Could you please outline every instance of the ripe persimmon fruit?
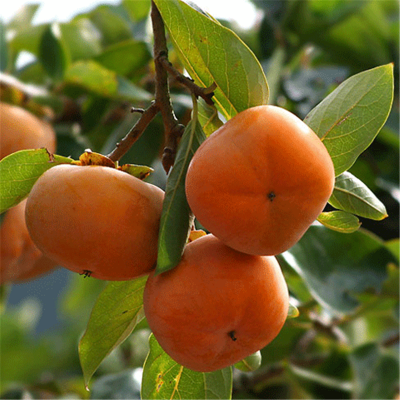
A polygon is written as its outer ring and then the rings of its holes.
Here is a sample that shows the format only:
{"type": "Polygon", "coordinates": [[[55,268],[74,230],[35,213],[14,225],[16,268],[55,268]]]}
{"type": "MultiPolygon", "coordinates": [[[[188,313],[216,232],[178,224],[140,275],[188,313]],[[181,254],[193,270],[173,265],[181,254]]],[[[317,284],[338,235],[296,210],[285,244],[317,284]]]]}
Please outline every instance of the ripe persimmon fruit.
{"type": "Polygon", "coordinates": [[[264,347],[276,337],[285,322],[289,307],[287,286],[276,258],[272,256],[255,256],[241,253],[223,244],[218,238],[210,234],[193,241],[186,246],[181,261],[174,269],[158,275],[152,272],[147,281],[144,293],[144,310],[149,325],[160,345],[175,361],[192,370],[203,372],[218,370],[234,364],[264,347]]]}
{"type": "Polygon", "coordinates": [[[128,280],[149,273],[155,264],[157,256],[157,242],[164,192],[157,187],[116,169],[102,166],[83,166],[64,164],[49,169],[35,183],[28,198],[26,209],[26,220],[29,232],[34,242],[41,251],[60,265],[78,273],[104,280],[128,280]]]}
{"type": "Polygon", "coordinates": [[[191,209],[201,224],[230,247],[249,254],[274,255],[284,252],[296,243],[322,211],[333,191],[335,176],[333,164],[330,155],[319,138],[306,124],[293,114],[282,108],[268,105],[250,108],[238,114],[211,135],[197,150],[189,166],[186,178],[186,189],[187,199],[191,209]]]}
{"type": "Polygon", "coordinates": [[[35,149],[45,147],[52,153],[56,150],[56,136],[52,126],[48,123],[41,120],[31,113],[23,108],[5,103],[0,103],[0,126],[1,136],[0,159],[8,155],[17,151],[25,149],[35,149]]]}
{"type": "MultiPolygon", "coordinates": [[[[25,213],[26,199],[5,213],[0,229],[1,246],[0,253],[0,284],[7,283],[16,283],[32,279],[52,270],[55,266],[54,262],[43,255],[34,244],[29,235],[25,221],[25,213]]],[[[50,152],[54,152],[56,147],[56,135],[50,124],[41,120],[23,108],[5,103],[0,102],[0,128],[1,138],[0,155],[1,159],[14,152],[25,149],[47,148],[50,152]]]]}
{"type": "Polygon", "coordinates": [[[50,271],[55,267],[55,263],[44,256],[35,245],[30,237],[25,221],[25,211],[26,199],[8,210],[5,215],[0,228],[0,239],[1,243],[0,252],[0,284],[9,283],[15,283],[29,280],[50,271]]]}

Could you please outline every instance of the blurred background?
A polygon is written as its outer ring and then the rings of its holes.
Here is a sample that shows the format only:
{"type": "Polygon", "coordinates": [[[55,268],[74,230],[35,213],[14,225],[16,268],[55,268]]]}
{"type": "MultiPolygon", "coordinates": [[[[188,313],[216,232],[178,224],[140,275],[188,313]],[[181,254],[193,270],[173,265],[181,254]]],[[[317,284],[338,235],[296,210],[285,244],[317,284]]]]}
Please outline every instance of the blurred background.
{"type": "MultiPolygon", "coordinates": [[[[130,113],[130,107],[146,107],[153,98],[154,72],[151,57],[151,28],[148,17],[149,1],[79,1],[53,2],[49,0],[36,4],[23,1],[3,2],[0,10],[1,70],[2,101],[18,104],[53,123],[57,134],[57,154],[76,158],[87,148],[103,153],[111,151],[117,141],[127,133],[138,117],[130,113]],[[44,90],[38,94],[37,87],[44,90]]],[[[399,99],[398,95],[399,37],[399,3],[393,0],[332,0],[324,1],[218,0],[195,0],[196,4],[235,31],[257,56],[266,74],[271,90],[271,103],[287,108],[302,118],[317,104],[349,76],[376,66],[394,62],[396,82],[394,106],[386,124],[372,145],[358,160],[350,171],[370,188],[386,206],[390,218],[380,221],[362,220],[363,226],[382,239],[398,246],[399,228],[399,99]]],[[[105,282],[87,279],[60,268],[44,276],[29,282],[1,287],[3,313],[1,319],[1,377],[0,392],[3,398],[109,398],[136,398],[140,380],[140,368],[147,353],[148,332],[145,323],[103,363],[98,372],[91,393],[85,392],[78,359],[77,344],[84,330],[94,303],[105,282]]],[[[242,382],[236,383],[234,396],[238,398],[308,398],[352,398],[347,388],[330,381],[306,384],[294,390],[273,377],[265,385],[253,386],[250,392],[242,382]]],[[[122,161],[153,166],[155,170],[149,180],[164,188],[166,177],[159,158],[163,143],[162,121],[157,118],[122,161]]],[[[175,111],[182,124],[190,118],[191,99],[189,95],[173,80],[170,87],[175,111]]],[[[331,362],[340,369],[343,356],[337,348],[330,353],[331,362]]],[[[178,68],[183,69],[172,47],[169,60],[178,68]]],[[[286,335],[287,345],[293,337],[286,335]]]]}

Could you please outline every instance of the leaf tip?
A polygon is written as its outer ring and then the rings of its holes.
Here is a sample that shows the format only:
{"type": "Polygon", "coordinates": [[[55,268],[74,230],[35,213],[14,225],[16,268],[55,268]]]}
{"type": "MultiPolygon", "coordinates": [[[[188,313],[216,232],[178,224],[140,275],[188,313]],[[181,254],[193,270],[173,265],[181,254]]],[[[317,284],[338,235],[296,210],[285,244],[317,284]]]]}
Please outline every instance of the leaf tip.
{"type": "Polygon", "coordinates": [[[294,305],[290,303],[287,317],[289,319],[293,318],[297,318],[300,314],[300,313],[297,307],[294,305]]]}

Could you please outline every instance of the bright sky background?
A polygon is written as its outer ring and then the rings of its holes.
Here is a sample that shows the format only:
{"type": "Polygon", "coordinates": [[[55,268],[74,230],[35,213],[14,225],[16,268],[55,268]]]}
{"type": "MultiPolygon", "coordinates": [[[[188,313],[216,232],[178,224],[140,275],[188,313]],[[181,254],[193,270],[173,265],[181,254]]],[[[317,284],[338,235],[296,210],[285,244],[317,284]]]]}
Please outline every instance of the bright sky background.
{"type": "MultiPolygon", "coordinates": [[[[39,2],[41,5],[34,19],[34,23],[49,22],[55,21],[64,22],[69,20],[78,13],[88,11],[98,4],[118,4],[121,0],[65,0],[61,1],[47,0],[43,0],[39,2]]],[[[249,28],[257,18],[257,11],[254,5],[248,0],[191,0],[204,10],[208,12],[216,18],[223,18],[229,20],[235,20],[242,28],[249,28]]],[[[0,18],[6,23],[16,14],[21,6],[31,3],[37,3],[38,1],[14,0],[3,0],[0,9],[0,18]]],[[[130,0],[133,1],[141,1],[139,0],[130,0]]]]}

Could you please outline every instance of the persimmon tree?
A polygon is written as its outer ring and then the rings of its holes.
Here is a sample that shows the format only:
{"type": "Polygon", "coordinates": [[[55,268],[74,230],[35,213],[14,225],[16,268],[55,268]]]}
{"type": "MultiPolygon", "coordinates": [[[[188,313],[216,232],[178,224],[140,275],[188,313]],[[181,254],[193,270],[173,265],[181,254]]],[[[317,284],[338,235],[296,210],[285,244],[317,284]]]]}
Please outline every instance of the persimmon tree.
{"type": "MultiPolygon", "coordinates": [[[[140,186],[153,184],[165,190],[157,239],[141,241],[148,231],[128,233],[123,216],[112,211],[125,208],[130,197],[118,197],[118,185],[95,173],[87,182],[80,179],[79,189],[89,210],[94,202],[100,211],[103,199],[107,224],[112,225],[113,239],[107,240],[107,227],[98,230],[99,264],[107,247],[115,244],[120,262],[125,262],[123,247],[133,240],[139,253],[151,244],[155,261],[150,284],[188,279],[194,274],[180,271],[186,248],[202,248],[204,228],[195,218],[186,198],[185,181],[189,165],[198,148],[220,128],[225,129],[215,160],[207,159],[210,172],[225,156],[224,167],[240,175],[239,186],[250,172],[256,182],[264,177],[266,165],[258,155],[252,172],[232,162],[233,147],[228,128],[246,110],[273,104],[298,116],[312,133],[328,159],[334,187],[329,183],[328,204],[293,246],[276,256],[288,288],[290,304],[285,325],[279,323],[272,342],[235,364],[221,369],[202,367],[209,372],[194,371],[178,363],[163,349],[149,329],[142,303],[148,274],[123,281],[126,273],[113,280],[119,262],[105,275],[108,282],[98,281],[85,254],[85,240],[91,240],[90,252],[96,256],[94,235],[74,236],[73,226],[68,235],[79,249],[72,258],[75,272],[63,307],[64,317],[71,327],[33,344],[12,334],[23,331],[18,322],[18,313],[6,308],[8,285],[2,285],[2,391],[6,394],[30,392],[41,397],[45,392],[61,398],[72,391],[81,398],[129,397],[154,398],[246,398],[394,398],[398,392],[398,231],[382,236],[377,226],[391,220],[392,205],[388,210],[377,194],[392,199],[398,138],[390,127],[398,106],[398,97],[393,105],[395,79],[392,49],[397,25],[383,26],[397,7],[375,1],[363,2],[257,2],[265,17],[258,29],[260,39],[222,23],[196,7],[179,0],[123,1],[117,6],[101,6],[75,17],[70,23],[30,25],[38,6],[28,6],[6,26],[2,23],[1,101],[24,108],[44,119],[51,121],[57,132],[57,151],[41,148],[16,151],[0,160],[0,211],[6,216],[10,209],[33,196],[27,221],[44,250],[53,246],[51,242],[63,228],[46,210],[57,210],[67,222],[74,206],[66,200],[79,190],[71,185],[72,171],[97,168],[140,186]],[[374,47],[365,48],[356,38],[363,38],[365,20],[374,28],[374,47]],[[34,54],[35,61],[19,70],[16,56],[24,50],[34,54]],[[45,383],[38,375],[52,370],[53,378],[45,383]],[[140,389],[132,374],[134,369],[141,374],[140,389]],[[38,185],[51,175],[52,179],[41,192],[38,185]],[[38,207],[43,214],[32,223],[32,215],[38,207]],[[351,39],[342,39],[343,31],[352,32],[351,39]],[[80,384],[66,377],[71,370],[80,384]],[[112,196],[94,197],[103,190],[112,196]],[[21,382],[15,390],[10,383],[21,382]],[[58,354],[54,348],[62,340],[58,354]],[[152,30],[145,30],[149,19],[152,30]]],[[[207,299],[207,275],[198,276],[199,295],[194,280],[180,291],[179,306],[189,314],[199,303],[193,293],[201,296],[204,307],[214,304],[207,299]]],[[[288,146],[279,145],[279,159],[290,153],[285,165],[301,154],[308,176],[319,173],[317,159],[308,160],[293,144],[287,131],[288,146]]],[[[253,296],[232,271],[230,293],[232,305],[248,298],[242,317],[253,296]]],[[[162,306],[152,297],[146,310],[167,310],[170,291],[152,287],[147,292],[163,293],[162,306]]],[[[313,190],[287,204],[306,211],[308,195],[314,201],[313,190]]],[[[242,260],[241,254],[218,243],[216,253],[242,260]]],[[[97,224],[102,221],[102,211],[73,219],[74,226],[86,218],[97,224]]],[[[154,209],[132,200],[130,207],[144,215],[154,209]]],[[[53,249],[61,265],[73,248],[53,249]]],[[[189,335],[194,324],[182,314],[173,319],[184,325],[189,335]]],[[[273,178],[284,188],[285,171],[280,165],[273,178]]],[[[201,315],[200,321],[217,318],[222,309],[201,315]]],[[[256,131],[249,118],[239,127],[241,131],[256,131]]],[[[181,340],[186,352],[196,345],[196,339],[181,340]]],[[[263,264],[256,256],[243,255],[243,262],[263,264]]],[[[210,293],[218,293],[218,286],[209,281],[210,293]]],[[[208,363],[190,357],[193,366],[208,363]]],[[[248,314],[264,311],[261,303],[248,314]]],[[[228,341],[236,342],[235,331],[230,331],[228,341]]],[[[290,218],[285,218],[285,227],[290,230],[290,218]]],[[[173,356],[180,351],[173,342],[173,356]]],[[[268,156],[276,160],[278,150],[268,156]]],[[[170,330],[164,343],[171,342],[170,330]]],[[[229,206],[235,215],[234,201],[229,206]]],[[[199,265],[211,263],[200,259],[199,265]]]]}

